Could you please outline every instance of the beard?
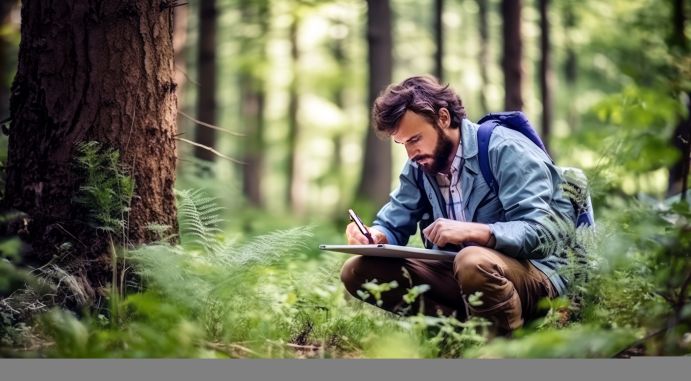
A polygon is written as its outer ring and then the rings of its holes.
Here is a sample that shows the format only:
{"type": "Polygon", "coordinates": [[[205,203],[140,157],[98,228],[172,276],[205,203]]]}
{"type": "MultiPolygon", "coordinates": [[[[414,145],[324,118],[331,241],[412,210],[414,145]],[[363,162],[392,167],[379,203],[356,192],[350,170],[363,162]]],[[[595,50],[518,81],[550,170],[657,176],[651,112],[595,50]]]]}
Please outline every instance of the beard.
{"type": "Polygon", "coordinates": [[[453,141],[445,135],[440,128],[437,127],[438,140],[432,155],[423,155],[417,156],[412,160],[418,163],[423,171],[429,174],[436,174],[447,169],[449,157],[453,148],[453,141]],[[433,160],[428,164],[422,164],[418,161],[429,158],[433,160]]]}

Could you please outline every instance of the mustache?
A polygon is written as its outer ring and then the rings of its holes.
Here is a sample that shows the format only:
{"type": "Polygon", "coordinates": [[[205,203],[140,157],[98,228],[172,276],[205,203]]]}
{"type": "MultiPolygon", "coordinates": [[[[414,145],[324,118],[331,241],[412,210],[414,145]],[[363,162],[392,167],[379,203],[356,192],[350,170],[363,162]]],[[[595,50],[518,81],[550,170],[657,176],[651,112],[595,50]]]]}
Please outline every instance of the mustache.
{"type": "Polygon", "coordinates": [[[419,155],[414,157],[411,159],[413,162],[417,162],[424,159],[432,158],[432,155],[424,154],[423,155],[419,155]]]}

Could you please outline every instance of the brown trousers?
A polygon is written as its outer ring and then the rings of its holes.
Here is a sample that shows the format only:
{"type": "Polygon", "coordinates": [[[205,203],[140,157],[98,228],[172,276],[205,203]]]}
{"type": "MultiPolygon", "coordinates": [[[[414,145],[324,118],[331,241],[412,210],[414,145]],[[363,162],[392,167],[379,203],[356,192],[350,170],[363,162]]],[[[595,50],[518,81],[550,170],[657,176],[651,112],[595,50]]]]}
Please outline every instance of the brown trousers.
{"type": "MultiPolygon", "coordinates": [[[[542,298],[556,296],[556,292],[548,278],[527,260],[519,260],[505,255],[495,250],[477,246],[469,246],[460,251],[453,262],[432,260],[355,256],[346,261],[341,272],[341,279],[350,294],[357,297],[363,283],[376,279],[378,284],[397,281],[398,287],[382,294],[380,307],[391,312],[407,315],[416,314],[421,311],[426,315],[437,316],[439,312],[447,316],[455,315],[458,320],[465,321],[469,315],[483,317],[491,321],[497,333],[506,334],[522,326],[525,321],[539,316],[538,301],[542,298]],[[402,298],[410,287],[414,285],[428,284],[431,288],[424,293],[410,306],[405,303],[402,298]],[[475,307],[468,305],[466,297],[480,291],[482,304],[475,307]],[[406,269],[410,275],[411,280],[404,277],[402,268],[406,269]]],[[[374,296],[369,295],[364,301],[377,306],[374,296]]]]}

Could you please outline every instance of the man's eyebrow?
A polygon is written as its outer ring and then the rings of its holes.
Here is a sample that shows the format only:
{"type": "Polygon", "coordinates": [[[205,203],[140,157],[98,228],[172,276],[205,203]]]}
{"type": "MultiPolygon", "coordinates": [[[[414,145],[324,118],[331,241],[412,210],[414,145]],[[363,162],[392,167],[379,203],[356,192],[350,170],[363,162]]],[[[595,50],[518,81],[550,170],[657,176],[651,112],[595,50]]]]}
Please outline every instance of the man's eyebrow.
{"type": "Polygon", "coordinates": [[[413,136],[406,140],[406,142],[400,142],[395,139],[394,138],[394,143],[399,144],[404,144],[420,136],[421,134],[422,133],[418,133],[414,135],[413,136]]]}

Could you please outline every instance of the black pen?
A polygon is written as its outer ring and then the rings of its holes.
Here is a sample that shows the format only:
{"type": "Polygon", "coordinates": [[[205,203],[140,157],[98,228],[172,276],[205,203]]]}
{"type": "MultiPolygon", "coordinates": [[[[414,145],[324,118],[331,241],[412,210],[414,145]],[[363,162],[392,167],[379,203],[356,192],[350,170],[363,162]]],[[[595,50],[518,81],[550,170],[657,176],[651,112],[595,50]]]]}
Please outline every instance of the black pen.
{"type": "Polygon", "coordinates": [[[352,209],[348,209],[348,211],[350,218],[356,225],[363,235],[367,237],[368,241],[371,245],[375,243],[370,233],[366,227],[362,222],[361,220],[352,209]]]}

